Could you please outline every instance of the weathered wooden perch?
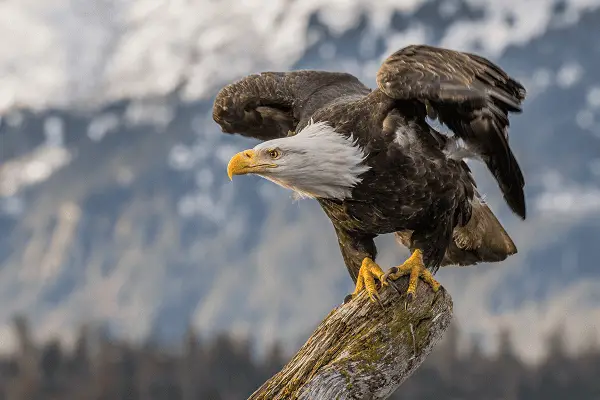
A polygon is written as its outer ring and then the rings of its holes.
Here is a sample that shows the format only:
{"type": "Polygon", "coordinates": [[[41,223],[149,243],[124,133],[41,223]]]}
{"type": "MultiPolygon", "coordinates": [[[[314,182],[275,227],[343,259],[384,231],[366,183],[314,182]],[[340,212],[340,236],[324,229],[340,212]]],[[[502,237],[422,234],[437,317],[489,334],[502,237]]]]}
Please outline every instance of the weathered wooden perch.
{"type": "MultiPolygon", "coordinates": [[[[418,368],[449,326],[452,316],[452,301],[450,296],[442,287],[436,294],[422,280],[418,285],[416,298],[410,303],[406,304],[406,295],[400,296],[391,286],[380,291],[382,305],[370,302],[364,292],[353,300],[334,309],[317,328],[305,344],[287,365],[250,396],[249,400],[294,399],[316,400],[355,399],[386,399],[418,368]]],[[[395,281],[398,287],[404,294],[408,284],[408,277],[395,281]]]]}

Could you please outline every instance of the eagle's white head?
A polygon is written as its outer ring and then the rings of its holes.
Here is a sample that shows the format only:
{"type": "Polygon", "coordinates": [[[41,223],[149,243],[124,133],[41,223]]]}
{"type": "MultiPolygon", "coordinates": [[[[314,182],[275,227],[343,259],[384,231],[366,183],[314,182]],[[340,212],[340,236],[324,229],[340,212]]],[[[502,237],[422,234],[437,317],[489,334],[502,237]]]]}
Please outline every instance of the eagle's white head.
{"type": "Polygon", "coordinates": [[[233,175],[256,174],[294,191],[301,197],[345,199],[351,197],[351,191],[361,180],[360,176],[370,168],[364,163],[365,157],[363,149],[352,139],[337,132],[326,122],[311,122],[294,136],[267,141],[233,156],[228,165],[228,174],[231,180],[233,175]]]}

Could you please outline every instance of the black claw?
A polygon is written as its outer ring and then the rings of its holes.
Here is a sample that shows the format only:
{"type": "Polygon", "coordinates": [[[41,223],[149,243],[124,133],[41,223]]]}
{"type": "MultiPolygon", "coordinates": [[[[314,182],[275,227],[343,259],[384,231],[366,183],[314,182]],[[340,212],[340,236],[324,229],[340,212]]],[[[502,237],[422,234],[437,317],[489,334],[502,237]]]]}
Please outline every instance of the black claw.
{"type": "Polygon", "coordinates": [[[376,300],[382,309],[383,310],[385,310],[385,308],[380,299],[378,298],[380,297],[375,297],[376,300]]]}
{"type": "Polygon", "coordinates": [[[414,298],[414,297],[413,293],[407,293],[407,300],[408,302],[412,302],[414,298]]]}
{"type": "Polygon", "coordinates": [[[398,272],[398,268],[396,267],[392,267],[384,274],[383,279],[387,281],[390,275],[398,272]]]}
{"type": "Polygon", "coordinates": [[[352,294],[348,294],[344,299],[343,304],[346,304],[352,300],[353,296],[352,294]]]}
{"type": "Polygon", "coordinates": [[[402,292],[401,291],[394,281],[391,280],[387,282],[395,289],[395,291],[401,296],[402,296],[402,292]]]}

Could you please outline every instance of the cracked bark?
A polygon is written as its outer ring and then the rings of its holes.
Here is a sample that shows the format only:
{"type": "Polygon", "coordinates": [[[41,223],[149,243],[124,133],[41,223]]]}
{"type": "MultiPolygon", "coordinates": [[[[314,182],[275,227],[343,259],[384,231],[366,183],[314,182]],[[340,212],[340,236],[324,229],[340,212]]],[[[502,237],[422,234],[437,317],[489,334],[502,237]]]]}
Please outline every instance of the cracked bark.
{"type": "Polygon", "coordinates": [[[418,368],[441,338],[448,327],[452,317],[452,299],[442,286],[436,294],[421,280],[418,285],[416,299],[406,304],[406,291],[409,277],[402,277],[395,283],[404,295],[400,296],[391,286],[380,290],[381,304],[370,302],[364,292],[348,303],[335,308],[321,323],[304,345],[287,365],[252,394],[248,400],[295,399],[317,400],[322,399],[386,399],[418,368]]]}

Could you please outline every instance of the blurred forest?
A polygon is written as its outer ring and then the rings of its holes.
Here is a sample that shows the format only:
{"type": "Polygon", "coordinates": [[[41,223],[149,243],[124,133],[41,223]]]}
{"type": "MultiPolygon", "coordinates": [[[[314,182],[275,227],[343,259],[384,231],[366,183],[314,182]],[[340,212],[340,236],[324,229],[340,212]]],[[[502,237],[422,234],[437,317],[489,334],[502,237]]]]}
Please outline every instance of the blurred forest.
{"type": "MultiPolygon", "coordinates": [[[[20,345],[13,355],[3,356],[0,360],[0,400],[185,400],[232,400],[245,399],[259,386],[282,367],[288,358],[276,343],[261,360],[254,359],[252,343],[242,340],[235,340],[223,334],[208,340],[201,340],[190,330],[178,349],[169,349],[148,343],[140,347],[113,340],[105,335],[82,328],[74,347],[69,352],[63,349],[56,339],[40,345],[33,344],[26,320],[18,317],[14,322],[20,345]]],[[[577,355],[565,351],[563,330],[557,329],[546,341],[547,356],[542,362],[534,366],[524,363],[512,349],[510,333],[500,332],[500,347],[495,355],[485,355],[474,341],[468,351],[458,351],[462,333],[453,325],[425,363],[390,399],[501,399],[505,400],[528,399],[600,399],[600,346],[592,341],[577,355]]]]}

